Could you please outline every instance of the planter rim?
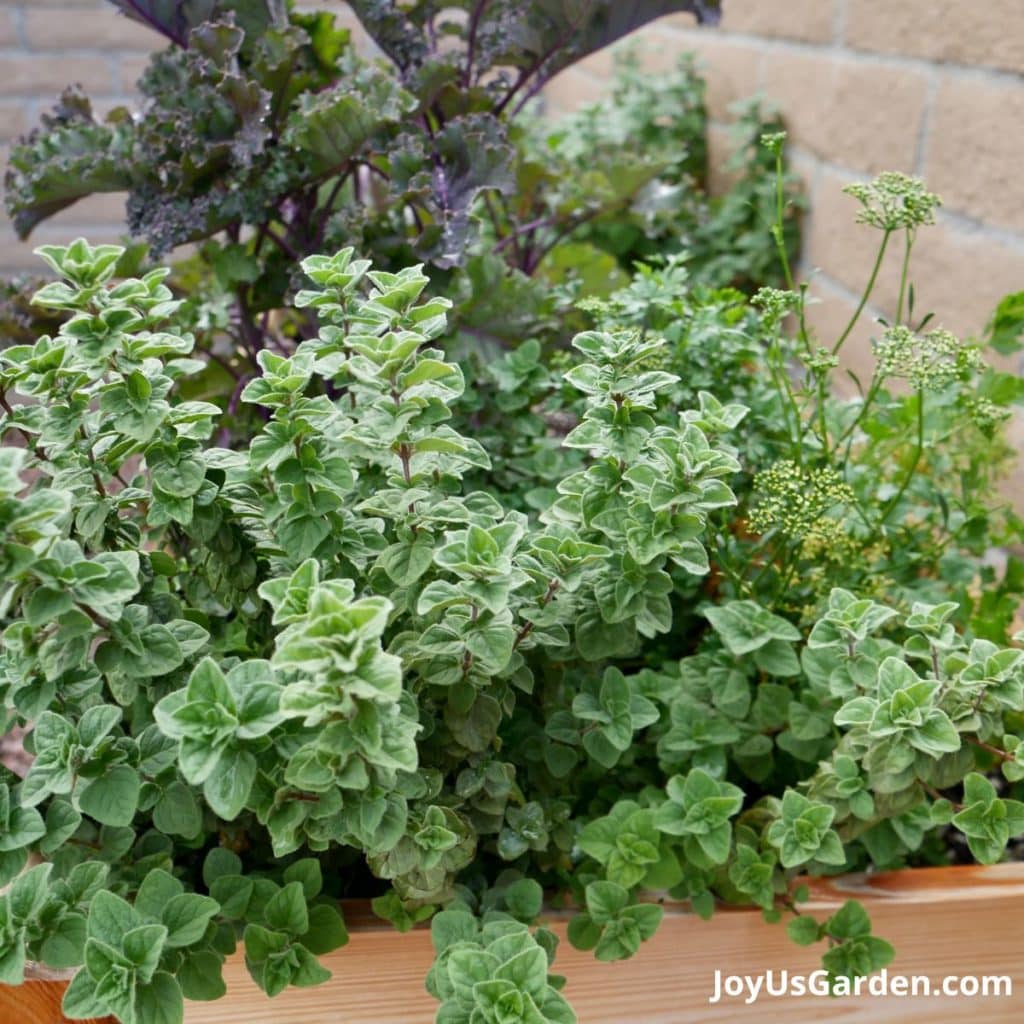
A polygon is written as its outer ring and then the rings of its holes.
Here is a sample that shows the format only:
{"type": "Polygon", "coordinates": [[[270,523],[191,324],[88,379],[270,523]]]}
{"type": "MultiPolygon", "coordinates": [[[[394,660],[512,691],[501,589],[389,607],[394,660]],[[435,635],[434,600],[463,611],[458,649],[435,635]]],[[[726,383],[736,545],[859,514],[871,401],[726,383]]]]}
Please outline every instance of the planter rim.
{"type": "MultiPolygon", "coordinates": [[[[834,908],[847,899],[868,899],[874,902],[917,903],[972,900],[989,896],[1024,896],[1024,860],[990,865],[957,865],[907,868],[881,872],[861,872],[828,876],[798,877],[793,884],[807,884],[811,896],[804,906],[808,909],[834,908]]],[[[370,900],[361,898],[340,900],[349,931],[394,931],[393,926],[373,913],[370,900]]],[[[29,960],[25,968],[25,982],[67,982],[73,978],[79,968],[53,969],[29,960]]],[[[645,901],[661,903],[669,916],[696,916],[688,902],[662,898],[652,893],[645,901]]],[[[545,905],[541,920],[553,923],[569,920],[574,912],[574,908],[545,905]]],[[[753,906],[738,906],[719,903],[715,907],[715,914],[738,915],[760,913],[760,908],[753,906]]],[[[428,921],[413,926],[415,931],[430,930],[428,921]]]]}
{"type": "MultiPolygon", "coordinates": [[[[811,897],[802,907],[813,909],[837,907],[847,899],[917,903],[970,900],[989,895],[1024,896],[1024,860],[989,865],[970,864],[904,868],[887,871],[868,871],[828,876],[798,876],[791,885],[807,884],[811,897]]],[[[340,900],[348,930],[394,930],[392,925],[373,913],[369,899],[355,898],[340,900]]],[[[696,916],[688,901],[648,894],[640,898],[645,902],[657,902],[671,915],[696,916]]],[[[547,922],[567,921],[577,911],[573,906],[555,907],[546,903],[540,919],[547,922]]],[[[752,905],[738,906],[718,902],[715,906],[715,914],[761,914],[760,908],[752,905]]],[[[415,925],[412,930],[430,930],[429,920],[415,925]]]]}
{"type": "MultiPolygon", "coordinates": [[[[838,905],[842,900],[863,898],[909,903],[931,902],[938,900],[961,901],[987,895],[1024,896],[1024,860],[987,865],[973,864],[906,868],[879,872],[868,871],[828,876],[800,876],[793,880],[793,885],[806,884],[811,896],[805,905],[809,910],[838,905]]],[[[345,912],[346,926],[351,930],[394,930],[392,925],[374,914],[369,898],[351,898],[338,901],[345,912]]],[[[54,981],[72,979],[78,968],[53,969],[34,961],[26,961],[26,980],[54,981]]],[[[642,900],[661,904],[667,913],[675,915],[695,915],[688,902],[647,894],[642,900]]],[[[545,903],[542,920],[555,922],[571,918],[576,911],[572,906],[556,907],[545,903]]],[[[715,903],[715,914],[741,914],[760,913],[760,907],[715,903]]],[[[415,924],[412,930],[428,930],[431,924],[427,921],[415,924]]]]}
{"type": "MultiPolygon", "coordinates": [[[[570,950],[577,963],[566,962],[581,1019],[618,1024],[625,1020],[675,1021],[764,1020],[763,1016],[709,1016],[707,1005],[711,971],[739,954],[749,969],[777,967],[779,943],[797,951],[779,929],[763,924],[758,908],[725,907],[708,923],[710,937],[696,948],[701,963],[688,972],[680,970],[680,942],[694,940],[695,914],[683,901],[666,901],[665,921],[647,956],[632,958],[612,978],[607,965],[570,950]],[[631,980],[623,994],[623,970],[631,980]],[[767,943],[762,928],[771,929],[767,943]]],[[[993,923],[1024,906],[1024,861],[986,867],[974,865],[908,869],[793,880],[810,886],[809,908],[833,910],[848,898],[863,898],[872,916],[877,911],[888,929],[899,926],[892,942],[911,956],[910,974],[943,972],[950,941],[955,945],[974,934],[968,926],[960,936],[947,937],[945,953],[933,945],[946,933],[936,922],[977,910],[985,925],[969,966],[973,973],[995,970],[1021,979],[1020,961],[1004,939],[993,939],[993,923]]],[[[310,1021],[338,1020],[339,1006],[358,1006],[364,1024],[428,1023],[437,1011],[422,985],[422,970],[431,946],[427,924],[417,927],[411,936],[400,935],[389,923],[373,916],[369,900],[342,900],[346,918],[359,950],[339,950],[324,958],[335,979],[321,989],[295,989],[284,1003],[273,1004],[253,985],[239,953],[229,959],[227,1010],[189,1004],[192,1024],[223,1024],[246,1020],[254,1024],[306,1024],[310,1021]],[[383,988],[372,997],[368,992],[383,981],[383,988]]],[[[924,1016],[905,1001],[879,1003],[877,1019],[906,1024],[936,1020],[930,999],[924,1016]]],[[[771,1019],[820,1022],[820,1005],[790,1000],[771,1019]]],[[[984,1002],[977,1009],[986,1021],[1018,1024],[1019,1006],[984,1002]]],[[[572,910],[547,906],[541,916],[562,934],[572,910]]],[[[15,1002],[11,1020],[25,1020],[23,1005],[15,1002]]],[[[861,1018],[863,1009],[846,1002],[852,1017],[861,1018]]],[[[38,978],[27,987],[45,990],[48,982],[38,978]]],[[[50,988],[64,987],[65,981],[49,980],[50,988]]],[[[955,1015],[966,1022],[981,1018],[955,1015]]],[[[115,1024],[110,1019],[89,1024],[115,1024]]]]}

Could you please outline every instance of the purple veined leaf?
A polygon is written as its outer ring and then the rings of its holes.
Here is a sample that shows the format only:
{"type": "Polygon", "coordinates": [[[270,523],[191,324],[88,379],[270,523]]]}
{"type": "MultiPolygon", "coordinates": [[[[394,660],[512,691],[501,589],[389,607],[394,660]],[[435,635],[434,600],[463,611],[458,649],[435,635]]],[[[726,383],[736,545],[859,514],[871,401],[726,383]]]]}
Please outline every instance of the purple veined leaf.
{"type": "MultiPolygon", "coordinates": [[[[609,0],[463,0],[446,6],[462,8],[466,11],[467,29],[461,35],[466,54],[466,71],[481,74],[495,67],[519,68],[519,75],[512,91],[533,95],[553,75],[589,54],[607,46],[653,20],[669,14],[693,13],[699,23],[716,24],[720,17],[720,0],[641,0],[631,3],[609,0]]],[[[351,6],[379,47],[405,72],[436,56],[437,24],[434,20],[435,5],[426,0],[400,6],[392,0],[352,0],[351,6]]]]}
{"type": "Polygon", "coordinates": [[[112,4],[128,17],[141,23],[161,34],[179,46],[186,47],[189,32],[192,28],[213,16],[218,5],[216,0],[110,0],[112,4]]]}
{"type": "Polygon", "coordinates": [[[258,33],[272,26],[284,27],[287,22],[284,0],[109,0],[125,15],[151,28],[179,46],[187,48],[190,31],[205,22],[233,14],[237,24],[248,33],[258,33]]]}
{"type": "Polygon", "coordinates": [[[498,109],[506,106],[513,95],[517,96],[516,112],[556,74],[592,53],[609,46],[653,20],[670,14],[693,13],[699,23],[716,24],[720,16],[720,0],[643,0],[626,4],[610,0],[532,0],[527,4],[512,4],[515,13],[511,19],[506,15],[511,46],[507,53],[494,55],[494,64],[508,63],[519,68],[519,77],[498,109]]]}
{"type": "Polygon", "coordinates": [[[516,19],[510,25],[515,42],[532,58],[541,58],[557,71],[591,53],[610,45],[653,20],[670,14],[693,13],[700,24],[716,24],[720,17],[720,0],[641,0],[631,3],[620,3],[613,0],[531,0],[526,4],[512,4],[516,19]]]}

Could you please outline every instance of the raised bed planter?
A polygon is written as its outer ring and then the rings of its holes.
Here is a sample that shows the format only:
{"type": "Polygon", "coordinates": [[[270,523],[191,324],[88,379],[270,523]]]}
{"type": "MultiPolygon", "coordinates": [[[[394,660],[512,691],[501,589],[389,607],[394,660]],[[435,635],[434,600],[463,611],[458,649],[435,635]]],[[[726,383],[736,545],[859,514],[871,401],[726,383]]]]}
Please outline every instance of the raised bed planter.
{"type": "MultiPolygon", "coordinates": [[[[894,943],[898,955],[888,975],[927,976],[935,987],[949,976],[1007,976],[1013,984],[1010,996],[961,996],[761,996],[753,1005],[727,995],[714,1005],[708,1002],[715,992],[715,973],[757,976],[772,971],[807,976],[820,967],[820,947],[800,948],[791,943],[782,927],[764,924],[758,911],[722,910],[708,923],[681,908],[671,908],[656,936],[629,962],[604,964],[562,942],[555,968],[568,976],[570,996],[582,1024],[694,1024],[698,1022],[814,1022],[832,1018],[850,1022],[1015,1023],[1024,1018],[1024,941],[1018,923],[1024,919],[1024,863],[995,866],[923,869],[814,881],[808,910],[822,916],[853,896],[866,902],[877,933],[894,943]]],[[[422,980],[433,958],[429,934],[424,928],[403,936],[373,918],[363,904],[345,908],[352,936],[349,946],[324,959],[335,978],[316,989],[293,990],[274,1000],[267,999],[250,981],[240,955],[227,964],[228,997],[214,1004],[187,1003],[186,1024],[431,1024],[437,1005],[425,991],[422,980]]],[[[60,983],[36,982],[19,990],[0,987],[0,1020],[5,1024],[59,1024],[60,983]]],[[[552,925],[564,939],[565,923],[555,917],[552,925]]]]}
{"type": "MultiPolygon", "coordinates": [[[[64,991],[75,971],[51,971],[26,965],[26,978],[31,979],[21,986],[13,987],[0,984],[0,1023],[5,1024],[64,1024],[66,1019],[61,1012],[61,1003],[64,991]]],[[[94,1019],[76,1024],[116,1024],[115,1017],[94,1019]]]]}

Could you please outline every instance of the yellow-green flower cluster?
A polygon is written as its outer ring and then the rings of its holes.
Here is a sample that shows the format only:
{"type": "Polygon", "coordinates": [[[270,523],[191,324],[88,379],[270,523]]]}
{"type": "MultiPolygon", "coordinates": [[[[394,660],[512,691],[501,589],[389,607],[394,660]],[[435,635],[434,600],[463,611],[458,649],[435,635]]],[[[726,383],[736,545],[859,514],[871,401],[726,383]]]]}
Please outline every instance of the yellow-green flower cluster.
{"type": "Polygon", "coordinates": [[[840,363],[838,357],[824,347],[818,347],[814,352],[803,355],[801,359],[810,371],[817,376],[825,376],[840,363]]]}
{"type": "Polygon", "coordinates": [[[967,376],[982,364],[977,350],[966,345],[949,331],[939,328],[919,335],[901,324],[886,329],[881,338],[874,345],[880,376],[907,379],[916,390],[940,390],[967,376]]]}
{"type": "Polygon", "coordinates": [[[995,429],[1010,417],[1009,411],[1001,408],[987,398],[971,395],[962,397],[962,404],[971,420],[984,434],[991,436],[995,429]]]}
{"type": "Polygon", "coordinates": [[[760,309],[765,323],[770,327],[774,327],[790,312],[796,309],[799,303],[799,296],[796,292],[768,287],[761,287],[751,299],[751,304],[760,309]]]}
{"type": "Polygon", "coordinates": [[[777,155],[782,149],[786,141],[787,135],[785,131],[770,133],[763,133],[760,138],[761,144],[770,152],[777,155]]]}
{"type": "Polygon", "coordinates": [[[934,224],[934,210],[941,205],[941,197],[928,191],[922,179],[895,172],[884,172],[869,183],[854,183],[844,187],[844,191],[858,200],[862,206],[856,221],[887,231],[916,228],[920,225],[934,224]]]}
{"type": "Polygon", "coordinates": [[[800,552],[801,557],[809,561],[837,565],[850,566],[858,557],[861,549],[860,542],[847,531],[842,521],[825,516],[820,518],[812,525],[802,541],[800,552]]]}
{"type": "Polygon", "coordinates": [[[782,460],[756,476],[755,485],[759,498],[750,515],[749,524],[752,529],[762,533],[775,528],[788,537],[803,540],[813,536],[828,542],[837,543],[838,535],[827,517],[828,512],[854,501],[853,491],[832,468],[804,469],[791,460],[782,460]]]}

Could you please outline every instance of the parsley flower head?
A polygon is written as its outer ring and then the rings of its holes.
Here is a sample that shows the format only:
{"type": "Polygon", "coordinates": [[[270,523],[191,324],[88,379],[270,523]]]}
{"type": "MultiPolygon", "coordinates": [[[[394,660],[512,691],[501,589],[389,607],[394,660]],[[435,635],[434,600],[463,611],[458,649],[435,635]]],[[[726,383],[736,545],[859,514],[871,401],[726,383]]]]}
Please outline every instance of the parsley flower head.
{"type": "Polygon", "coordinates": [[[800,357],[810,372],[818,376],[824,376],[840,364],[838,357],[826,348],[819,347],[813,352],[800,357]]]}
{"type": "Polygon", "coordinates": [[[770,327],[774,327],[790,312],[796,309],[799,304],[799,296],[796,292],[768,287],[761,287],[750,300],[753,305],[761,310],[765,323],[770,327]]]}
{"type": "Polygon", "coordinates": [[[923,180],[897,172],[884,172],[869,183],[853,183],[844,187],[843,191],[857,199],[863,205],[857,216],[857,221],[886,231],[915,228],[922,225],[935,224],[934,211],[941,203],[940,197],[928,191],[923,180]]]}
{"type": "Polygon", "coordinates": [[[962,404],[974,425],[985,435],[991,437],[998,426],[1010,418],[1010,412],[998,406],[988,398],[974,395],[967,395],[962,398],[962,404]]]}
{"type": "Polygon", "coordinates": [[[965,377],[982,365],[978,350],[966,345],[949,331],[939,328],[919,335],[902,324],[886,328],[881,339],[874,343],[879,372],[884,376],[907,379],[916,390],[938,391],[965,377]]]}
{"type": "Polygon", "coordinates": [[[752,529],[762,533],[774,528],[792,539],[805,539],[813,535],[836,536],[826,516],[835,507],[847,504],[854,500],[853,491],[833,468],[804,469],[791,460],[782,460],[756,476],[755,485],[759,498],[751,513],[749,522],[752,529]]]}

